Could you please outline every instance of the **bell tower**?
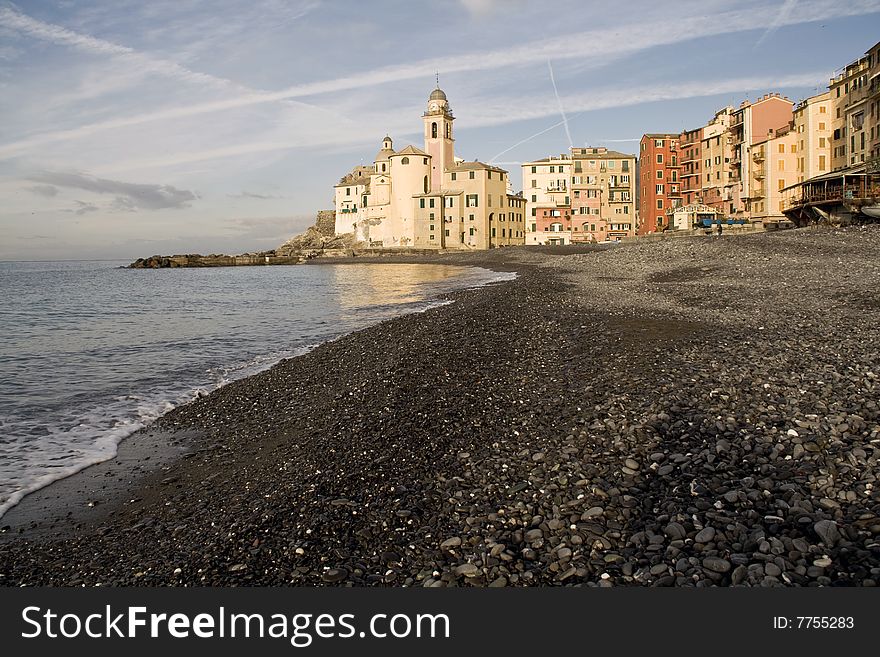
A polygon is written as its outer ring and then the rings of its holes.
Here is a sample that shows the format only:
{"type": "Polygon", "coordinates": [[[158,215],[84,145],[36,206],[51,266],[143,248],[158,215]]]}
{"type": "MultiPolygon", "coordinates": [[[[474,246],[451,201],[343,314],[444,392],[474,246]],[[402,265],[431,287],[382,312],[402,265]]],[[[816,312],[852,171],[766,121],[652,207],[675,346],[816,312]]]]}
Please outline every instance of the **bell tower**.
{"type": "Polygon", "coordinates": [[[432,156],[431,167],[431,190],[441,189],[444,171],[454,165],[453,124],[454,118],[445,93],[437,86],[430,94],[427,106],[427,110],[423,115],[424,129],[425,152],[432,156]]]}

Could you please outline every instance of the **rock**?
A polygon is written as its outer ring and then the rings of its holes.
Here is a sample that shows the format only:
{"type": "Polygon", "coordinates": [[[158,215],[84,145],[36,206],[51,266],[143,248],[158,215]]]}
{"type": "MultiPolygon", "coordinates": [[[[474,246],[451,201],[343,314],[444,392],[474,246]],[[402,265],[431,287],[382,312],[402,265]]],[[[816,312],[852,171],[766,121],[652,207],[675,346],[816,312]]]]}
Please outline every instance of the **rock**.
{"type": "Polygon", "coordinates": [[[631,470],[636,471],[640,469],[640,465],[639,462],[631,458],[627,458],[624,463],[625,467],[629,468],[631,470]]]}
{"type": "Polygon", "coordinates": [[[460,577],[472,578],[477,576],[480,574],[480,570],[474,564],[470,563],[466,563],[458,566],[454,569],[455,574],[460,577]]]}
{"type": "Polygon", "coordinates": [[[836,522],[829,520],[822,520],[815,523],[813,527],[814,530],[824,544],[829,547],[834,547],[841,537],[836,522]]]}
{"type": "Polygon", "coordinates": [[[326,583],[336,583],[345,580],[348,576],[348,571],[344,568],[331,568],[325,571],[324,571],[321,577],[322,581],[326,583]]]}
{"type": "Polygon", "coordinates": [[[452,537],[445,540],[440,544],[440,549],[448,549],[460,546],[462,542],[461,538],[457,537],[452,537]]]}
{"type": "Polygon", "coordinates": [[[699,531],[693,540],[697,543],[703,544],[711,542],[714,538],[716,532],[714,528],[710,527],[706,527],[699,531]]]}
{"type": "Polygon", "coordinates": [[[665,535],[672,540],[684,539],[686,537],[687,533],[683,525],[677,522],[672,522],[667,525],[664,530],[665,535]]]}
{"type": "Polygon", "coordinates": [[[707,557],[702,560],[702,564],[705,569],[722,574],[729,572],[731,569],[731,563],[725,559],[717,557],[707,557]]]}

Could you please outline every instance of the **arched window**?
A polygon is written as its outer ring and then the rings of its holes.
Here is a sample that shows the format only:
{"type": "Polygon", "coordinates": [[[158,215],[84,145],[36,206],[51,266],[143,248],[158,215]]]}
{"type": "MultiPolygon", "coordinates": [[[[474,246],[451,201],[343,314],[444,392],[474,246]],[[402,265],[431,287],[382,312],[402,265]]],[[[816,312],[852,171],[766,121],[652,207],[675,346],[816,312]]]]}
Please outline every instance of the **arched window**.
{"type": "Polygon", "coordinates": [[[384,163],[382,163],[381,168],[382,172],[385,172],[386,168],[386,164],[384,163]]]}
{"type": "Polygon", "coordinates": [[[432,122],[432,132],[431,137],[433,138],[437,138],[438,134],[437,122],[432,122]]]}
{"type": "Polygon", "coordinates": [[[428,176],[424,176],[423,186],[424,188],[424,193],[427,194],[428,192],[428,176]]]}
{"type": "Polygon", "coordinates": [[[403,157],[401,160],[401,164],[404,165],[410,164],[409,163],[409,158],[407,157],[403,157]]]}
{"type": "Polygon", "coordinates": [[[446,125],[446,137],[447,139],[451,138],[451,126],[448,122],[446,125]]]}

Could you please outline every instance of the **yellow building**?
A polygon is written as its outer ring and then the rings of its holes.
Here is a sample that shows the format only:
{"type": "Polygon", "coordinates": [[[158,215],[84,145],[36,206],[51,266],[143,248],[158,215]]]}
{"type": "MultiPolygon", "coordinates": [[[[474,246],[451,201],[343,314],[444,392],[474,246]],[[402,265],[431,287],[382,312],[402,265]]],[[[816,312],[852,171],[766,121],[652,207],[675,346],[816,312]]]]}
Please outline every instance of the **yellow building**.
{"type": "Polygon", "coordinates": [[[846,66],[843,72],[831,79],[829,86],[832,110],[832,170],[838,170],[863,163],[870,152],[869,134],[865,131],[869,92],[869,59],[867,55],[846,66]]]}
{"type": "Polygon", "coordinates": [[[831,92],[825,92],[806,99],[797,104],[793,111],[793,119],[797,142],[797,182],[802,182],[806,179],[829,172],[831,165],[832,123],[831,100],[831,92]]]}
{"type": "Polygon", "coordinates": [[[797,133],[789,126],[776,130],[771,130],[766,138],[752,144],[750,151],[750,164],[748,168],[749,184],[751,191],[751,222],[765,225],[786,220],[783,214],[784,204],[782,190],[797,181],[797,133]]]}
{"type": "Polygon", "coordinates": [[[731,179],[732,139],[729,130],[733,107],[728,106],[716,112],[714,118],[703,127],[700,153],[704,161],[700,180],[702,202],[719,210],[722,214],[733,213],[733,190],[734,184],[731,179]]]}
{"type": "Polygon", "coordinates": [[[424,150],[410,145],[398,151],[394,151],[392,139],[386,135],[372,167],[356,167],[335,186],[336,234],[354,233],[356,240],[373,247],[448,249],[483,249],[525,243],[524,198],[510,194],[508,171],[479,162],[464,162],[454,156],[453,115],[445,93],[437,87],[430,95],[423,116],[424,150]]]}

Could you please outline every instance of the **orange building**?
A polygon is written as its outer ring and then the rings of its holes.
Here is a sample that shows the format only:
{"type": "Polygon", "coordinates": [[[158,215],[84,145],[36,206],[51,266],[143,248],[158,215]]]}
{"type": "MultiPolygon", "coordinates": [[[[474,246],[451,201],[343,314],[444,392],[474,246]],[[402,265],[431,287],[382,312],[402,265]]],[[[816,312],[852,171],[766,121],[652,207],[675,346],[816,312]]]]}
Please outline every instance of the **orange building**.
{"type": "Polygon", "coordinates": [[[639,223],[636,234],[641,235],[664,230],[667,226],[667,210],[681,204],[680,181],[680,167],[678,151],[679,134],[667,133],[644,134],[640,142],[639,177],[641,188],[639,198],[639,223]]]}
{"type": "Polygon", "coordinates": [[[702,202],[702,151],[703,127],[690,130],[685,130],[679,135],[681,190],[681,197],[684,204],[689,205],[702,202]]]}

